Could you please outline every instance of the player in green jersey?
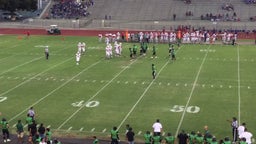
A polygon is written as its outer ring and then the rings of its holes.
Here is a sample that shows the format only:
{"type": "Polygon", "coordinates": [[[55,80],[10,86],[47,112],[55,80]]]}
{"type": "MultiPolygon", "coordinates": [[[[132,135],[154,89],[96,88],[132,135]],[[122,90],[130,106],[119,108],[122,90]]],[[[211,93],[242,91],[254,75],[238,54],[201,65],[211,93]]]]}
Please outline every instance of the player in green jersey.
{"type": "Polygon", "coordinates": [[[52,133],[50,129],[51,128],[46,128],[46,134],[47,142],[50,142],[51,144],[52,140],[52,133]]]}
{"type": "Polygon", "coordinates": [[[24,131],[24,127],[21,121],[22,120],[18,120],[18,123],[16,125],[17,131],[17,135],[19,143],[23,143],[24,131]]]}
{"type": "Polygon", "coordinates": [[[161,136],[160,136],[156,134],[154,134],[153,138],[152,136],[153,144],[161,144],[161,136]]]}
{"type": "Polygon", "coordinates": [[[196,135],[195,131],[192,131],[189,135],[189,144],[194,144],[196,140],[196,135]]]}
{"type": "Polygon", "coordinates": [[[11,141],[9,137],[9,132],[8,128],[9,130],[9,125],[6,119],[4,118],[3,117],[1,122],[0,122],[3,135],[4,143],[11,141]]]}
{"type": "Polygon", "coordinates": [[[156,77],[156,68],[154,64],[152,64],[152,74],[154,80],[156,77]]]}
{"type": "Polygon", "coordinates": [[[151,144],[152,138],[152,136],[148,130],[144,135],[144,138],[145,144],[151,144]]]}
{"type": "Polygon", "coordinates": [[[110,131],[111,135],[111,144],[118,144],[119,140],[119,133],[117,129],[117,127],[112,127],[114,128],[110,131]]]}
{"type": "Polygon", "coordinates": [[[137,51],[138,47],[134,44],[133,47],[132,51],[133,49],[133,57],[135,58],[137,55],[137,51]]]}
{"type": "Polygon", "coordinates": [[[165,138],[165,144],[174,144],[175,138],[172,134],[171,136],[171,132],[170,134],[169,132],[165,138]]]}
{"type": "Polygon", "coordinates": [[[152,52],[152,57],[150,58],[157,58],[156,53],[156,49],[155,45],[153,45],[152,52]]]}

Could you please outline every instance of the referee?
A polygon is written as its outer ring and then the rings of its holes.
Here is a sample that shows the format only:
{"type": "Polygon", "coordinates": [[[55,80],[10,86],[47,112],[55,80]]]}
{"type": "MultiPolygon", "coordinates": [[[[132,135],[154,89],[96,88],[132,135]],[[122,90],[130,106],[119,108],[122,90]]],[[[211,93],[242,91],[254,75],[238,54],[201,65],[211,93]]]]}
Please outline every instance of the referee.
{"type": "Polygon", "coordinates": [[[236,142],[237,141],[238,133],[237,129],[238,127],[238,122],[236,118],[237,117],[233,117],[232,119],[232,123],[231,124],[232,130],[233,142],[236,142]]]}

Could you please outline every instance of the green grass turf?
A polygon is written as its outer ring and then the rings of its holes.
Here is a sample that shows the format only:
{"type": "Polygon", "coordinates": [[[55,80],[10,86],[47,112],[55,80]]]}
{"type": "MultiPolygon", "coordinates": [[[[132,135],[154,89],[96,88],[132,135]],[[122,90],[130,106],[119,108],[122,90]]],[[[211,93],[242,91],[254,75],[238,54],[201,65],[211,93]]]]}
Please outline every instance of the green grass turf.
{"type": "MultiPolygon", "coordinates": [[[[226,136],[231,137],[231,125],[226,121],[236,116],[241,122],[246,122],[250,132],[255,133],[255,101],[256,87],[255,72],[256,50],[254,45],[239,45],[235,46],[221,45],[182,45],[180,49],[175,46],[178,59],[174,62],[168,59],[168,44],[156,44],[158,58],[151,59],[152,44],[148,44],[150,48],[146,56],[142,56],[130,62],[128,47],[132,47],[133,43],[123,43],[123,56],[105,60],[105,43],[99,43],[96,37],[67,37],[63,40],[61,36],[33,36],[29,39],[19,39],[14,35],[2,35],[0,43],[0,107],[1,117],[6,117],[12,127],[20,118],[24,122],[29,107],[33,106],[37,114],[36,118],[37,122],[49,126],[56,132],[67,134],[80,134],[88,136],[96,135],[106,137],[113,126],[117,126],[123,138],[125,131],[125,125],[130,123],[136,134],[136,139],[140,139],[147,130],[151,131],[153,124],[158,117],[163,125],[165,134],[169,132],[176,134],[183,129],[188,132],[193,130],[203,132],[203,126],[208,125],[211,133],[220,139],[226,136]],[[77,50],[77,44],[80,40],[86,42],[88,48],[85,55],[82,55],[80,65],[75,65],[75,54],[77,50]],[[49,45],[50,59],[45,61],[43,45],[49,45]],[[157,78],[152,81],[151,68],[152,63],[156,64],[157,78]]],[[[11,127],[13,133],[15,128],[11,127]]]]}

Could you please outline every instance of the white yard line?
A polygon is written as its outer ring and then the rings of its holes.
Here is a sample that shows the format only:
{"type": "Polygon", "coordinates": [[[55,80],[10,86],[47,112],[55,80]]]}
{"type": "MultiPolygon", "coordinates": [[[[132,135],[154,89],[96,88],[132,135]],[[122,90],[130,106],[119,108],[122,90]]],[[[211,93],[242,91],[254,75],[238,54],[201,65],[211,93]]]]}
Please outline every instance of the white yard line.
{"type": "Polygon", "coordinates": [[[238,122],[240,126],[240,121],[241,115],[240,117],[241,102],[241,94],[240,87],[241,89],[240,80],[240,56],[239,49],[239,45],[237,45],[237,61],[238,61],[237,65],[237,69],[238,73],[237,72],[238,76],[237,74],[238,81],[237,85],[238,83],[238,122]]]}
{"type": "MultiPolygon", "coordinates": [[[[25,112],[31,107],[37,104],[42,101],[49,96],[64,86],[77,77],[84,72],[96,65],[100,62],[102,61],[100,60],[96,62],[87,67],[77,74],[68,80],[67,81],[56,88],[43,97],[38,100],[34,103],[18,114],[10,119],[9,121],[12,121],[13,120],[25,112]]],[[[70,58],[69,60],[72,59],[74,58],[70,58]]]]}
{"type": "Polygon", "coordinates": [[[72,58],[74,57],[70,58],[64,61],[49,68],[45,70],[40,73],[39,73],[36,75],[30,78],[23,82],[8,90],[0,94],[0,97],[8,93],[21,86],[25,84],[31,80],[37,77],[38,76],[39,76],[48,71],[66,62],[72,59],[74,59],[72,58]]]}
{"type": "Polygon", "coordinates": [[[63,126],[71,119],[82,109],[86,106],[87,103],[93,99],[102,91],[110,84],[123,72],[130,66],[137,61],[138,57],[137,59],[133,61],[126,67],[125,67],[118,73],[109,81],[101,88],[90,98],[78,109],[69,117],[56,129],[58,130],[63,126]]]}
{"type": "Polygon", "coordinates": [[[24,63],[11,68],[7,70],[2,72],[1,74],[0,72],[0,75],[2,75],[15,69],[30,63],[40,59],[44,57],[44,56],[41,57],[33,59],[30,61],[24,63]]]}
{"type": "MultiPolygon", "coordinates": [[[[130,110],[126,115],[119,125],[118,128],[119,130],[120,128],[130,115],[136,107],[138,104],[142,99],[145,95],[149,89],[154,83],[156,79],[154,79],[153,79],[148,86],[144,91],[142,94],[130,110]]],[[[158,77],[162,70],[166,67],[169,62],[170,64],[170,57],[167,62],[163,65],[157,74],[157,77],[156,78],[158,77]]],[[[178,48],[177,52],[178,54],[178,50],[179,50],[178,48]]]]}
{"type": "MultiPolygon", "coordinates": [[[[181,125],[184,119],[186,113],[185,108],[186,110],[188,106],[192,97],[194,91],[199,77],[201,70],[208,54],[208,52],[207,50],[200,66],[194,81],[193,84],[189,97],[186,104],[184,108],[184,111],[183,112],[177,128],[175,135],[176,138],[180,130],[181,125]]],[[[210,46],[209,45],[207,49],[209,49],[210,46]]]]}

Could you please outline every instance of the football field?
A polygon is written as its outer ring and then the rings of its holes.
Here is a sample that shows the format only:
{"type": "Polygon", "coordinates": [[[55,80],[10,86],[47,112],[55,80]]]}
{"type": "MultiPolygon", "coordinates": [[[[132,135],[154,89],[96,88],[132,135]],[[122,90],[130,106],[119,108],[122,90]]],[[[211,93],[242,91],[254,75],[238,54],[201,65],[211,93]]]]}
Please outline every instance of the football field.
{"type": "Polygon", "coordinates": [[[98,42],[97,37],[87,37],[33,36],[28,39],[19,37],[15,35],[1,35],[0,40],[0,106],[1,118],[5,117],[14,131],[17,120],[21,119],[24,124],[27,112],[30,107],[35,107],[37,123],[42,123],[57,133],[70,134],[86,136],[96,135],[100,137],[106,137],[113,126],[117,126],[122,137],[124,136],[126,124],[130,124],[136,134],[136,139],[141,139],[146,130],[152,131],[152,125],[158,118],[163,125],[164,135],[170,132],[174,135],[183,130],[187,132],[196,131],[204,132],[203,127],[208,124],[210,132],[220,140],[226,136],[232,137],[231,124],[226,120],[232,120],[232,117],[236,117],[240,123],[246,122],[249,131],[255,134],[256,120],[255,107],[256,99],[256,81],[255,77],[256,71],[256,45],[200,45],[184,44],[179,48],[175,45],[177,59],[173,62],[168,56],[168,44],[156,44],[157,50],[157,58],[151,58],[153,44],[150,44],[146,56],[137,56],[135,60],[130,60],[129,53],[129,48],[135,44],[139,47],[140,43],[123,43],[122,57],[114,57],[110,60],[105,59],[105,44],[98,42]],[[76,66],[75,57],[78,42],[85,42],[87,46],[86,52],[81,58],[80,64],[76,66]],[[156,79],[152,79],[151,64],[156,64],[157,75],[156,79]],[[48,44],[50,56],[48,61],[44,58],[44,49],[48,44]]]}

